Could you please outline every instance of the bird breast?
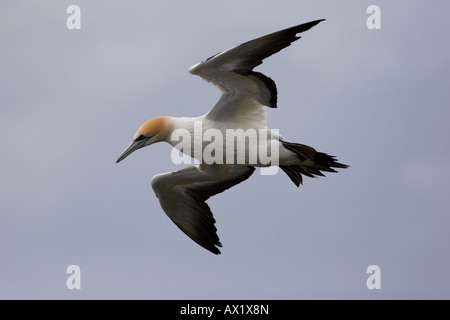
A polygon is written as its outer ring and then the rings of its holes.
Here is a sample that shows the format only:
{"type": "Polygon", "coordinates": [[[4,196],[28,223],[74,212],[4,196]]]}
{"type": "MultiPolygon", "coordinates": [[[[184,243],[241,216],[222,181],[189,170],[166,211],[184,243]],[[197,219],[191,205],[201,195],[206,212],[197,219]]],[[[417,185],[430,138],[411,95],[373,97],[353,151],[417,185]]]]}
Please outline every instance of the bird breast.
{"type": "Polygon", "coordinates": [[[192,161],[192,159],[186,159],[185,155],[196,160],[201,163],[210,164],[237,164],[259,166],[263,166],[278,165],[280,147],[278,131],[265,128],[258,128],[241,126],[237,127],[236,123],[216,122],[212,123],[201,117],[200,118],[184,119],[174,127],[174,129],[168,137],[168,141],[176,150],[171,154],[175,163],[181,163],[192,164],[186,160],[192,161]],[[180,159],[185,156],[184,160],[180,159]]]}

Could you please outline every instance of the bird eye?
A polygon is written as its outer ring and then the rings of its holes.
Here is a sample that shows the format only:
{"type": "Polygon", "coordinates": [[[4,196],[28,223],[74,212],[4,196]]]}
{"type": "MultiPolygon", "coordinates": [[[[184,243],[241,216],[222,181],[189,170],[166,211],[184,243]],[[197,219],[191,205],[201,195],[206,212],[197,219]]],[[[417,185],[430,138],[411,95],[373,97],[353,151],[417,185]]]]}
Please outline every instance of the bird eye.
{"type": "Polygon", "coordinates": [[[135,141],[140,141],[146,139],[147,137],[142,134],[136,138],[135,141]]]}

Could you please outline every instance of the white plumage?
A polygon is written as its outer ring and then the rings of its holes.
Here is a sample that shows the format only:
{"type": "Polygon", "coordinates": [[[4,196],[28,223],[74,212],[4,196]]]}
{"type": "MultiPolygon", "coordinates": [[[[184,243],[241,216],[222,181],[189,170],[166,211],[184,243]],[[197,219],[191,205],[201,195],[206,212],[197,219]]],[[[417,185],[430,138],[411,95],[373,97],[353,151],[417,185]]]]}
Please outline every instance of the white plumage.
{"type": "Polygon", "coordinates": [[[277,89],[274,81],[261,73],[253,71],[264,59],[288,46],[294,41],[300,38],[297,34],[308,30],[324,20],[317,20],[276,32],[242,44],[217,54],[190,68],[190,72],[213,84],[221,90],[222,95],[214,107],[203,116],[192,118],[158,117],[145,122],[137,131],[131,144],[117,160],[119,162],[138,149],[156,142],[164,141],[199,161],[200,165],[187,167],[178,171],[155,175],[152,180],[152,186],[164,211],[180,229],[201,246],[218,255],[220,243],[212,213],[205,201],[210,197],[227,189],[249,178],[257,166],[278,165],[298,187],[302,182],[302,174],[310,177],[323,176],[322,171],[337,172],[332,168],[344,168],[348,166],[337,162],[335,158],[305,145],[290,142],[276,132],[267,128],[265,107],[277,108],[277,89]],[[227,136],[228,132],[246,133],[248,139],[242,139],[230,148],[228,143],[235,138],[227,136]],[[275,162],[265,163],[260,156],[263,149],[269,150],[278,156],[275,162]],[[214,146],[211,139],[205,139],[215,133],[214,146]],[[250,136],[254,131],[258,140],[252,140],[250,136]],[[231,155],[234,162],[230,162],[226,155],[231,155]],[[190,143],[180,143],[180,139],[187,141],[190,143]],[[255,160],[253,154],[258,155],[255,160]]]}

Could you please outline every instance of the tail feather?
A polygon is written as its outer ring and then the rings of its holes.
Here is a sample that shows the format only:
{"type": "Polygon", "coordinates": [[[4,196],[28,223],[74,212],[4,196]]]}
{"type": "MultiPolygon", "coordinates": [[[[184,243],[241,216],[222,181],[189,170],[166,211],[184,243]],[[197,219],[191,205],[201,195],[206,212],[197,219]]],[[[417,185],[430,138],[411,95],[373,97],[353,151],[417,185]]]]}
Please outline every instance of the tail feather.
{"type": "Polygon", "coordinates": [[[300,165],[281,165],[280,167],[289,177],[297,187],[303,183],[302,174],[309,177],[325,176],[321,171],[337,173],[337,171],[333,168],[347,168],[350,166],[337,162],[336,157],[321,152],[317,152],[315,149],[305,145],[287,142],[282,142],[283,146],[289,150],[295,153],[302,162],[300,165]]]}

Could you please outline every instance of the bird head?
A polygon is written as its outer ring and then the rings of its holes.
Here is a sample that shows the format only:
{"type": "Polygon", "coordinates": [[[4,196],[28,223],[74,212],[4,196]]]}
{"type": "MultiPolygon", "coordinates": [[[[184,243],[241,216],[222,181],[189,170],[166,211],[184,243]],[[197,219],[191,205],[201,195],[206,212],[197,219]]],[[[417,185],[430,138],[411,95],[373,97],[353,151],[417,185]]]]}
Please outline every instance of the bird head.
{"type": "Polygon", "coordinates": [[[167,133],[168,117],[163,116],[148,120],[138,129],[130,145],[126,149],[119,157],[116,162],[117,164],[124,159],[133,152],[141,148],[163,140],[167,133]]]}

